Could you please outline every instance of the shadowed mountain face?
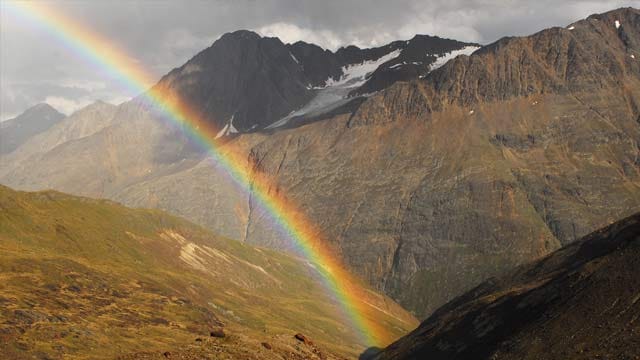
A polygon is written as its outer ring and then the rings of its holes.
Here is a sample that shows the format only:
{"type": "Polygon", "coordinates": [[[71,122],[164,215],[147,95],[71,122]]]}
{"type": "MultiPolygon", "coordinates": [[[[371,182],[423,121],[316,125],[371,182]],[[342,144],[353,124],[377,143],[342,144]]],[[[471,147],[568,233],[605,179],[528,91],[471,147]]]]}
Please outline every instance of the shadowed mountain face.
{"type": "Polygon", "coordinates": [[[28,109],[23,113],[17,117],[0,123],[0,154],[6,154],[11,152],[20,146],[33,136],[45,131],[63,119],[65,115],[60,113],[48,104],[44,103],[32,107],[28,109]]]}
{"type": "MultiPolygon", "coordinates": [[[[354,103],[350,94],[377,77],[361,75],[373,67],[383,73],[405,67],[403,57],[421,37],[379,49],[358,50],[348,47],[333,54],[308,44],[289,44],[291,62],[322,76],[304,75],[303,87],[317,92],[312,99],[292,115],[276,121],[269,129],[230,137],[218,151],[239,153],[245,164],[273,180],[272,190],[298,206],[337,249],[352,270],[417,314],[425,317],[438,307],[491,276],[543,256],[611,222],[640,210],[640,172],[637,147],[640,142],[640,17],[638,9],[621,9],[582,20],[563,28],[552,28],[527,37],[504,39],[443,64],[445,54],[429,65],[429,72],[409,82],[399,81],[354,103]],[[308,114],[318,115],[313,122],[295,122],[308,114]],[[350,67],[351,52],[363,55],[350,67]],[[392,50],[401,43],[408,46],[401,51],[392,50]],[[339,103],[341,111],[326,105],[339,103]]],[[[110,125],[100,131],[59,145],[53,150],[33,156],[13,156],[0,171],[0,181],[22,189],[54,188],[90,196],[105,196],[133,206],[154,207],[168,210],[231,238],[272,248],[287,248],[272,218],[249,193],[242,191],[211,160],[192,150],[179,131],[158,120],[133,101],[119,107],[110,125]]],[[[279,43],[244,32],[250,43],[279,43]]],[[[168,74],[161,85],[181,76],[168,74]]],[[[298,72],[282,82],[298,81],[298,72]]]]}
{"type": "MultiPolygon", "coordinates": [[[[56,192],[22,193],[0,186],[0,313],[0,351],[3,359],[54,358],[160,358],[166,350],[181,359],[201,359],[213,356],[248,359],[336,359],[334,355],[353,356],[363,349],[351,324],[344,319],[340,307],[320,284],[313,268],[304,261],[269,250],[256,248],[214,235],[200,227],[156,210],[129,209],[109,201],[75,197],[56,192]],[[310,338],[317,345],[293,339],[298,331],[310,338]],[[224,327],[226,337],[210,333],[224,327]]],[[[373,319],[396,338],[417,324],[412,317],[389,299],[369,290],[363,304],[363,316],[373,319]]]]}
{"type": "Polygon", "coordinates": [[[181,67],[173,70],[155,85],[188,100],[191,106],[200,110],[204,117],[228,133],[253,131],[265,128],[293,112],[302,108],[321,93],[328,82],[337,81],[355,70],[362,72],[349,86],[344,85],[344,92],[332,97],[321,99],[328,105],[341,100],[347,101],[351,93],[370,93],[387,87],[396,81],[414,79],[428,72],[430,65],[441,55],[467,47],[475,51],[474,45],[430,36],[418,36],[408,41],[398,41],[379,48],[363,49],[352,46],[340,49],[335,53],[312,44],[301,42],[286,46],[278,38],[263,38],[253,32],[242,30],[224,35],[211,46],[194,57],[181,67]]]}
{"type": "Polygon", "coordinates": [[[588,235],[582,239],[555,252],[539,261],[523,266],[506,276],[488,281],[440,308],[414,331],[390,346],[373,359],[541,359],[636,359],[640,353],[640,281],[640,213],[588,235]]]}

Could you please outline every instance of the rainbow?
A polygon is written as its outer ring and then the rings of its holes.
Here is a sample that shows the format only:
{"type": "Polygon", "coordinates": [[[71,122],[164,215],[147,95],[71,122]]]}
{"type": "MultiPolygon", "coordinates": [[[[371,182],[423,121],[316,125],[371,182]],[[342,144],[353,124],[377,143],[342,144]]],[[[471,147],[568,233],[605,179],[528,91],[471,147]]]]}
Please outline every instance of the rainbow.
{"type": "Polygon", "coordinates": [[[69,49],[119,81],[159,109],[166,118],[183,129],[190,139],[200,145],[214,160],[218,166],[226,170],[230,176],[244,191],[251,192],[277,225],[288,235],[293,247],[309,261],[318,270],[319,276],[332,297],[340,303],[343,314],[352,326],[362,346],[383,346],[393,340],[388,333],[375,319],[375,312],[370,304],[366,304],[366,299],[370,297],[360,281],[349,273],[341,263],[338,257],[322,238],[317,228],[287,199],[271,191],[272,185],[269,179],[250,168],[239,154],[227,149],[220,149],[221,145],[215,138],[217,131],[193,109],[175,95],[157,86],[150,87],[155,81],[139,64],[110,41],[91,31],[85,26],[44,5],[32,1],[16,2],[2,2],[12,15],[49,33],[59,40],[69,49]]]}

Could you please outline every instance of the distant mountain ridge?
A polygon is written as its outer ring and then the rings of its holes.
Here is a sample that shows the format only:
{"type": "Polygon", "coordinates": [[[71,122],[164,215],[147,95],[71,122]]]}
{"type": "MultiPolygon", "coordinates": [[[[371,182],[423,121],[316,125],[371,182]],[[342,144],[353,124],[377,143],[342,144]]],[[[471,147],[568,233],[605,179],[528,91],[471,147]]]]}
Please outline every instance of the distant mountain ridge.
{"type": "Polygon", "coordinates": [[[0,123],[0,155],[9,153],[15,150],[32,137],[47,130],[54,125],[63,119],[65,115],[59,112],[48,104],[42,103],[34,106],[26,110],[20,115],[15,118],[4,121],[0,123]]]}

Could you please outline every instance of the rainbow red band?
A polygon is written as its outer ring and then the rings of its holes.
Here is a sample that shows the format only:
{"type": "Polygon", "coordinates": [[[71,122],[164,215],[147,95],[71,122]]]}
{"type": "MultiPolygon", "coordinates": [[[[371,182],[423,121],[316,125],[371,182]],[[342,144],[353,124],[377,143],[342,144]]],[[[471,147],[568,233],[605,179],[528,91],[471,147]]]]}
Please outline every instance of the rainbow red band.
{"type": "Polygon", "coordinates": [[[148,87],[155,81],[140,66],[110,41],[94,33],[88,28],[42,4],[30,1],[16,2],[4,1],[3,6],[10,14],[22,20],[30,22],[54,36],[73,52],[81,56],[123,83],[162,111],[165,116],[184,130],[190,138],[208,152],[218,166],[222,166],[244,191],[251,192],[279,227],[287,234],[295,247],[318,271],[327,290],[341,305],[343,312],[361,340],[362,346],[384,346],[392,340],[375,319],[371,305],[364,302],[368,297],[367,291],[361,286],[359,280],[353,277],[341,264],[339,260],[322,239],[319,232],[298,209],[281,195],[270,192],[272,183],[266,178],[248,168],[245,159],[226,147],[223,151],[215,138],[218,129],[214,129],[186,104],[159,87],[148,87]]]}

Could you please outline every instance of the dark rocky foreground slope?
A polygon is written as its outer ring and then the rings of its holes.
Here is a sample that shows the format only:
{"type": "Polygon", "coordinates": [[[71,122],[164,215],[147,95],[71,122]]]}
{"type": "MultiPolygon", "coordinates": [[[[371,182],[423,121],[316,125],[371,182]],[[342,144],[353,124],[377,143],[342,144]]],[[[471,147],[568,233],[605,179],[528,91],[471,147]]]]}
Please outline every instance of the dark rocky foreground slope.
{"type": "Polygon", "coordinates": [[[617,359],[636,359],[640,357],[640,244],[640,214],[636,214],[593,233],[567,246],[536,262],[522,266],[508,275],[497,279],[491,279],[440,308],[414,331],[388,347],[374,358],[378,360],[395,359],[617,359]]]}

